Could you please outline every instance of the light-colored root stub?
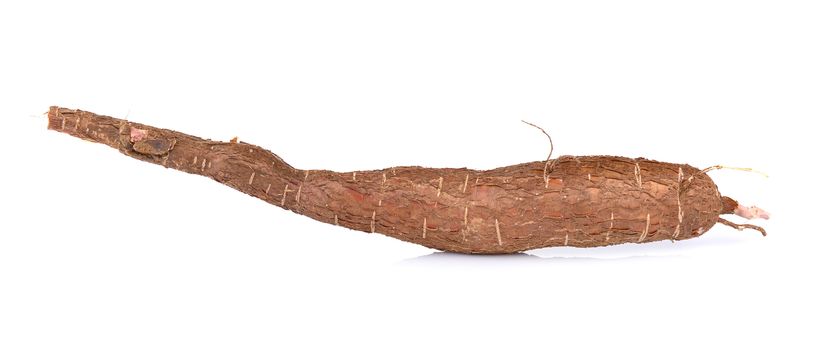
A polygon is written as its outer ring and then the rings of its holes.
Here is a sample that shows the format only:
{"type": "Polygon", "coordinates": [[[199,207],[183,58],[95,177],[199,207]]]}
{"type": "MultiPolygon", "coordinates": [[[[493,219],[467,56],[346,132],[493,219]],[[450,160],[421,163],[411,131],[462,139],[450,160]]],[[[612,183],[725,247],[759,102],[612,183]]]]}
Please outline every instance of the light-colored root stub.
{"type": "Polygon", "coordinates": [[[770,214],[766,211],[762,209],[755,206],[747,207],[742,205],[738,205],[734,212],[734,214],[747,219],[766,219],[766,220],[770,218],[770,214]]]}

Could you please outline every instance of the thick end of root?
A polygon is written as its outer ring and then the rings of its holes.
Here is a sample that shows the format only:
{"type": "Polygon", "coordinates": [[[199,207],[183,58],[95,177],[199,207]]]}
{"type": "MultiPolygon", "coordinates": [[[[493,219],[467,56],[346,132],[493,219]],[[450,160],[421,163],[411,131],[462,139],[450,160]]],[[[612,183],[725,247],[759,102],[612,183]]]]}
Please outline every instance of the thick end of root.
{"type": "Polygon", "coordinates": [[[718,223],[720,223],[731,227],[741,231],[745,229],[752,229],[760,232],[763,236],[767,236],[767,232],[762,227],[754,225],[746,224],[737,224],[729,221],[722,218],[718,218],[718,223]]]}

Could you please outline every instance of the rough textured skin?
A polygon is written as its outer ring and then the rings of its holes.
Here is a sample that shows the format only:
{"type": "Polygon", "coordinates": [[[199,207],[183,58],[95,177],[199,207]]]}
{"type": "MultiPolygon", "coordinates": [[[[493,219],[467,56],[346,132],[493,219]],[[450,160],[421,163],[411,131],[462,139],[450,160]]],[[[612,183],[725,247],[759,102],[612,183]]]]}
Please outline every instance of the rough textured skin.
{"type": "Polygon", "coordinates": [[[257,146],[241,142],[219,142],[83,111],[50,107],[48,128],[87,140],[108,145],[133,158],[194,174],[203,175],[272,204],[327,223],[362,231],[379,233],[402,240],[445,251],[485,254],[510,253],[551,246],[592,247],[631,242],[638,243],[669,239],[680,240],[699,236],[715,224],[720,214],[733,212],[736,202],[720,195],[713,180],[692,166],[610,156],[561,157],[550,161],[549,171],[545,171],[545,162],[534,162],[483,171],[467,169],[437,169],[417,167],[397,167],[379,170],[342,173],[324,170],[298,170],[276,155],[257,146]]]}

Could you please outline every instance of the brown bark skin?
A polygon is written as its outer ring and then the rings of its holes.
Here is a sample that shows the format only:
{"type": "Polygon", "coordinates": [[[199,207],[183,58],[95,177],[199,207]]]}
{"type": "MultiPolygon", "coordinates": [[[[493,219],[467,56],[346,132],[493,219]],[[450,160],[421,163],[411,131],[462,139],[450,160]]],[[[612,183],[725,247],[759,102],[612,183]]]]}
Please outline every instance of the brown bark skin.
{"type": "Polygon", "coordinates": [[[717,222],[719,215],[733,212],[736,202],[721,195],[710,177],[690,165],[608,156],[566,156],[551,160],[545,172],[545,162],[534,162],[481,171],[462,168],[397,167],[370,171],[344,172],[296,169],[271,152],[254,145],[241,142],[219,142],[79,110],[50,107],[48,128],[86,140],[107,145],[132,158],[207,177],[267,202],[323,222],[365,232],[374,232],[439,250],[479,254],[502,254],[555,246],[593,247],[617,244],[689,239],[703,234],[717,222]]]}

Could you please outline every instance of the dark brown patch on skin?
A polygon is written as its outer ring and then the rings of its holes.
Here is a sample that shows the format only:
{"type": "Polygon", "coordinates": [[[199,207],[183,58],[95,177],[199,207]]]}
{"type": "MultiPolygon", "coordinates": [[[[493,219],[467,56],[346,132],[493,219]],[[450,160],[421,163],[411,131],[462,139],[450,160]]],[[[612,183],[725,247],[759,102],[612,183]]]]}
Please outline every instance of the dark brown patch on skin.
{"type": "Polygon", "coordinates": [[[148,155],[159,156],[167,154],[173,147],[175,142],[170,140],[160,139],[151,139],[149,140],[144,140],[138,141],[133,144],[133,150],[141,154],[148,155]]]}

